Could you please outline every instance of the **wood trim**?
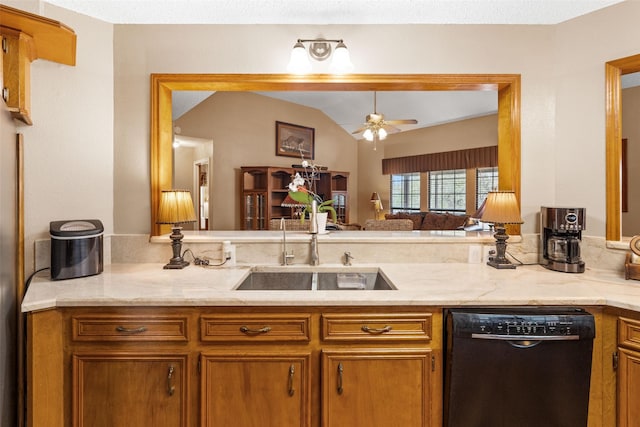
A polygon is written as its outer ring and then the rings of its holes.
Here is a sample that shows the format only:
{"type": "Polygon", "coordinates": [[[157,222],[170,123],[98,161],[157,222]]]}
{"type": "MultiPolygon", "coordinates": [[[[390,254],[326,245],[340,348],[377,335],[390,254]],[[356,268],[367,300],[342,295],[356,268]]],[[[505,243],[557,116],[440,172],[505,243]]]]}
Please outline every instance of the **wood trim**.
{"type": "Polygon", "coordinates": [[[605,66],[605,126],[606,138],[605,145],[606,167],[606,241],[621,241],[621,171],[622,155],[620,142],[622,138],[622,116],[621,85],[620,79],[622,75],[640,71],[640,54],[607,62],[605,66]]]}
{"type": "Polygon", "coordinates": [[[621,200],[622,212],[628,212],[628,164],[627,162],[628,142],[626,138],[622,138],[621,157],[621,200]]]}
{"type": "Polygon", "coordinates": [[[4,27],[8,27],[19,31],[33,37],[35,46],[33,60],[38,59],[43,59],[67,65],[75,66],[76,60],[76,34],[71,28],[57,21],[0,4],[0,21],[4,27]]]}
{"type": "Polygon", "coordinates": [[[16,184],[17,189],[16,194],[17,201],[16,205],[16,266],[15,264],[17,326],[16,330],[17,366],[17,423],[18,427],[24,427],[25,423],[24,414],[24,409],[26,404],[25,391],[26,374],[25,363],[25,348],[24,344],[25,330],[25,316],[21,311],[21,306],[25,291],[25,278],[24,239],[24,140],[23,134],[16,134],[16,173],[17,177],[16,184]]]}
{"type": "MultiPolygon", "coordinates": [[[[151,74],[151,127],[150,158],[151,182],[150,187],[151,215],[150,234],[154,236],[168,232],[168,227],[156,224],[158,203],[161,189],[171,187],[171,139],[172,133],[171,94],[174,90],[249,91],[312,91],[329,90],[333,91],[434,90],[448,91],[467,90],[498,90],[498,166],[500,171],[499,190],[513,190],[520,204],[521,142],[520,106],[521,80],[520,75],[512,74],[411,74],[405,75],[357,74],[345,76],[315,75],[301,77],[283,74],[151,74]]],[[[509,234],[520,234],[520,225],[509,226],[509,234]]]]}

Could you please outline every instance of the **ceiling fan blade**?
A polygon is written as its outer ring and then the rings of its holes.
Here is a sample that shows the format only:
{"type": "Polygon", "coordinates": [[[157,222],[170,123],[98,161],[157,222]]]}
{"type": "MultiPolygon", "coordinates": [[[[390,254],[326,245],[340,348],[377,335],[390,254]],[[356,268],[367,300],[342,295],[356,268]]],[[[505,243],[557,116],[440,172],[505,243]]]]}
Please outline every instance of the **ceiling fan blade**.
{"type": "Polygon", "coordinates": [[[389,134],[391,134],[401,132],[401,129],[398,128],[389,124],[388,122],[384,122],[386,123],[381,127],[389,134]]]}
{"type": "Polygon", "coordinates": [[[418,122],[417,120],[413,119],[400,119],[396,120],[386,120],[384,121],[388,124],[396,125],[397,124],[417,124],[418,122]]]}
{"type": "Polygon", "coordinates": [[[352,132],[352,134],[362,133],[363,132],[369,127],[366,126],[364,126],[352,132]]]}

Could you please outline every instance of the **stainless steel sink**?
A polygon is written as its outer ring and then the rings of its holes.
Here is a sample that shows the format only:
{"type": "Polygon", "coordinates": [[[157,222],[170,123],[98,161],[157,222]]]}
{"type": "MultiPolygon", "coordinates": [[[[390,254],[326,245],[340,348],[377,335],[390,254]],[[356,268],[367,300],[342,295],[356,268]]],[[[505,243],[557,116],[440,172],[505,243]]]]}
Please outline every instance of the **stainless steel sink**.
{"type": "Polygon", "coordinates": [[[285,270],[273,271],[254,270],[250,272],[249,276],[237,286],[234,290],[283,290],[287,291],[332,290],[396,290],[395,286],[386,278],[382,272],[376,269],[367,270],[320,271],[289,271],[285,270]]]}

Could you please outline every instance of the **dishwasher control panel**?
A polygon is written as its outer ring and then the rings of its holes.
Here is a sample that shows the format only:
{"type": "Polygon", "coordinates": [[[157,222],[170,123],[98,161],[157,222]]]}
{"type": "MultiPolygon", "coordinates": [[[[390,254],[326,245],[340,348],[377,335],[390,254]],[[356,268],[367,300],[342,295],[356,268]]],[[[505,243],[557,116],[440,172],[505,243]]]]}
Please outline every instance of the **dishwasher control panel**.
{"type": "Polygon", "coordinates": [[[492,335],[499,336],[536,337],[571,336],[577,338],[594,338],[595,330],[593,316],[586,312],[572,313],[536,313],[535,308],[531,314],[527,310],[511,313],[484,312],[480,311],[472,312],[459,312],[455,309],[454,326],[454,331],[461,335],[492,335]]]}

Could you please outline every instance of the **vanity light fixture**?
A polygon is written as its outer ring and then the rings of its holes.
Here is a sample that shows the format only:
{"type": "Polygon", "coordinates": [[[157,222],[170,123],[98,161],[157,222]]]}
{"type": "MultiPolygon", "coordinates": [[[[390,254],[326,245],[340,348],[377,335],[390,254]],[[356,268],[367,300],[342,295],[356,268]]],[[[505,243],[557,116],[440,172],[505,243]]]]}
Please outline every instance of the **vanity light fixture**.
{"type": "Polygon", "coordinates": [[[524,222],[521,217],[516,197],[514,191],[492,191],[488,193],[484,206],[484,211],[479,219],[484,222],[493,223],[496,231],[494,235],[496,242],[496,255],[490,258],[486,264],[498,269],[513,269],[517,267],[506,258],[506,241],[509,237],[505,228],[505,224],[521,224],[524,222]]]}
{"type": "Polygon", "coordinates": [[[353,67],[348,50],[342,39],[298,39],[292,50],[289,63],[287,67],[287,71],[293,74],[306,74],[310,73],[312,69],[311,58],[317,61],[323,61],[332,56],[332,60],[328,70],[333,74],[346,74],[352,71],[353,67]],[[308,52],[305,43],[309,43],[308,52]],[[335,44],[335,49],[332,49],[332,43],[335,44]]]}
{"type": "Polygon", "coordinates": [[[181,269],[189,265],[189,262],[185,261],[181,253],[183,235],[181,231],[182,229],[181,224],[197,222],[193,203],[190,191],[186,190],[163,190],[161,195],[157,223],[160,224],[172,224],[172,233],[170,237],[172,244],[173,255],[168,264],[164,265],[164,269],[181,269]]]}

